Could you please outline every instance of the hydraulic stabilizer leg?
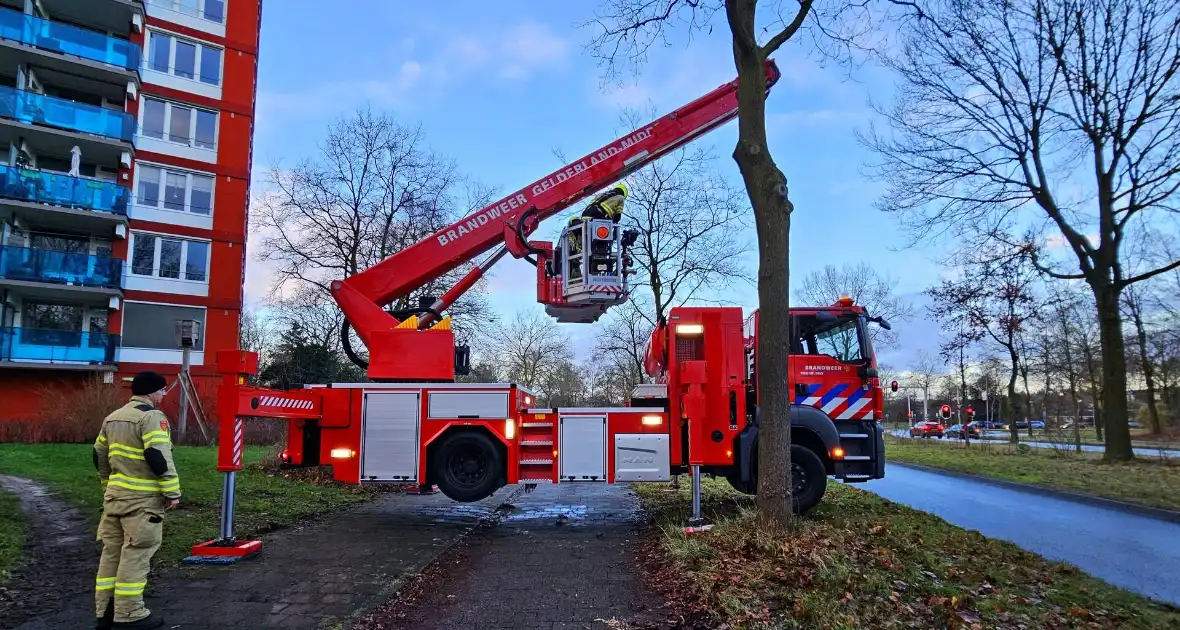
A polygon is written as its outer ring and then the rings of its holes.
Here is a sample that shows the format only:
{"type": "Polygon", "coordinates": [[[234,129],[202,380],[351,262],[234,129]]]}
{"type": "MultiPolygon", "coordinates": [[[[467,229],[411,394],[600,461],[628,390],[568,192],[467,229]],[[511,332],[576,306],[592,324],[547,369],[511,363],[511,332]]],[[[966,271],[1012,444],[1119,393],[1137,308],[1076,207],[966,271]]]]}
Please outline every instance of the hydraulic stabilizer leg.
{"type": "Polygon", "coordinates": [[[702,515],[701,498],[701,473],[699,464],[691,466],[692,482],[691,486],[692,502],[692,516],[688,524],[683,530],[685,534],[707,531],[711,529],[712,525],[706,523],[702,515]]]}

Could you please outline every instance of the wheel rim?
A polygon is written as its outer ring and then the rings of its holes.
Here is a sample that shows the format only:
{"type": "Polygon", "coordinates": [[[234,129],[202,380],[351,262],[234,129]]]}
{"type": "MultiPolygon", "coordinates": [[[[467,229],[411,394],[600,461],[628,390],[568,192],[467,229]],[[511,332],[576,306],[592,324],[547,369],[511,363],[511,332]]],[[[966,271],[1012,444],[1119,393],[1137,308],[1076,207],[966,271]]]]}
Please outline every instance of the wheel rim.
{"type": "Polygon", "coordinates": [[[792,497],[800,497],[807,484],[808,479],[806,470],[798,463],[792,462],[792,497]]]}
{"type": "Polygon", "coordinates": [[[464,444],[454,450],[448,459],[446,469],[447,480],[452,486],[467,489],[478,487],[485,481],[489,470],[489,463],[487,455],[483,450],[472,444],[464,444]]]}

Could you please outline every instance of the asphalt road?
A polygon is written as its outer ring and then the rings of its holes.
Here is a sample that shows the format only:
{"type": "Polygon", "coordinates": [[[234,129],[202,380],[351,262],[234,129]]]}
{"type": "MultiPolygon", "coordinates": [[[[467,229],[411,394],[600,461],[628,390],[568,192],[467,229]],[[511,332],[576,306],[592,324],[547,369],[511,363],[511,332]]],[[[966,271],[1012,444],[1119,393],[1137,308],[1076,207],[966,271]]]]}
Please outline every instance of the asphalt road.
{"type": "Polygon", "coordinates": [[[1007,540],[1044,557],[1069,563],[1092,575],[1137,593],[1180,606],[1180,525],[1114,510],[890,464],[883,479],[856,485],[891,500],[938,516],[953,524],[978,531],[987,536],[1007,540]]]}
{"type": "MultiPolygon", "coordinates": [[[[1136,456],[1172,459],[1180,459],[1180,450],[1137,447],[1132,449],[1136,456]]],[[[1027,435],[1021,434],[1021,443],[1036,448],[1056,448],[1066,450],[1074,450],[1075,446],[1071,443],[1060,443],[1037,441],[1027,441],[1027,435]]],[[[999,443],[1008,443],[1007,432],[999,432],[989,431],[984,433],[984,438],[972,438],[972,442],[999,443]]],[[[1082,450],[1088,452],[1104,452],[1104,445],[1082,444],[1082,450]]],[[[903,438],[922,439],[910,436],[906,429],[892,430],[894,436],[903,438]]],[[[936,441],[939,438],[927,438],[936,441]]]]}

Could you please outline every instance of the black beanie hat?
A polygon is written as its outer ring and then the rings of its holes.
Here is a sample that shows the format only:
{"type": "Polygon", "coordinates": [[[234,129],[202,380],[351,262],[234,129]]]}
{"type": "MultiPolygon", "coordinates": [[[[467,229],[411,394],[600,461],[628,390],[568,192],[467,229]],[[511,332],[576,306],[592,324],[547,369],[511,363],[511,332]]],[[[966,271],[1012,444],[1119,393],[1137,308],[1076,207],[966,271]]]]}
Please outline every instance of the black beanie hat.
{"type": "Polygon", "coordinates": [[[165,378],[159,374],[153,371],[144,371],[137,374],[132,381],[132,391],[133,395],[148,395],[165,388],[167,385],[165,378]]]}

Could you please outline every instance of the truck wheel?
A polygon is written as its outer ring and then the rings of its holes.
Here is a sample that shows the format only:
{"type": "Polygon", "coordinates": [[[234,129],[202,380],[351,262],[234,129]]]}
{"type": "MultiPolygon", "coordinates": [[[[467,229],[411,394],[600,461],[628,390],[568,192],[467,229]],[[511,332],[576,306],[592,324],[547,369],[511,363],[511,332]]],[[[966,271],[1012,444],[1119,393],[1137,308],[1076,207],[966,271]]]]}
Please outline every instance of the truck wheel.
{"type": "Polygon", "coordinates": [[[503,465],[498,448],[490,437],[480,431],[461,431],[447,436],[434,452],[430,464],[431,478],[445,496],[459,502],[475,502],[492,495],[499,487],[503,465]]]}
{"type": "Polygon", "coordinates": [[[823,462],[815,452],[801,445],[792,444],[791,449],[792,475],[792,489],[793,509],[798,514],[806,513],[820,502],[826,490],[827,477],[823,462]]]}

